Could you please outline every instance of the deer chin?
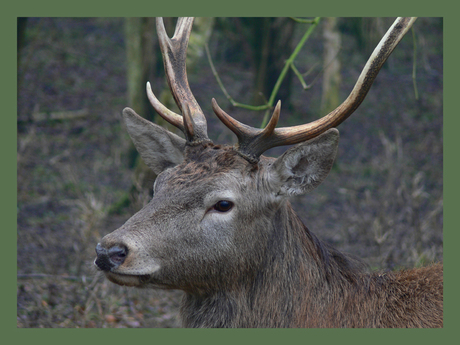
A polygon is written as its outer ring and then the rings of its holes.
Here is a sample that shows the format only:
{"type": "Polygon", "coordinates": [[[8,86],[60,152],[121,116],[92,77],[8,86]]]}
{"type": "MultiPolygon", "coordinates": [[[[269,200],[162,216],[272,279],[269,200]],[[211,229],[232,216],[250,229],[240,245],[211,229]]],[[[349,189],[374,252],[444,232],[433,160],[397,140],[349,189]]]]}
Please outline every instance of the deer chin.
{"type": "Polygon", "coordinates": [[[160,266],[157,264],[151,264],[150,267],[142,267],[130,268],[122,266],[112,270],[104,272],[107,278],[111,281],[119,285],[128,286],[138,287],[142,287],[146,285],[151,278],[154,273],[159,270],[160,266]]]}
{"type": "Polygon", "coordinates": [[[124,286],[138,287],[142,287],[147,283],[145,282],[149,279],[149,275],[143,275],[123,274],[111,272],[104,272],[106,276],[107,279],[116,284],[124,286]]]}

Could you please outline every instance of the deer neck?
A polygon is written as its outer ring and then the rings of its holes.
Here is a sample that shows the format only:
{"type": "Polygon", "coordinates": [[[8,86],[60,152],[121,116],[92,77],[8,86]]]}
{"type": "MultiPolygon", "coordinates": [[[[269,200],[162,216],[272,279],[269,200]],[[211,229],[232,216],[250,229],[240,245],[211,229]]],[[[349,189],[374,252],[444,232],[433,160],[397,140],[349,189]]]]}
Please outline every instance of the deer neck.
{"type": "Polygon", "coordinates": [[[343,292],[344,286],[353,286],[356,280],[362,278],[357,263],[318,240],[304,225],[292,209],[287,201],[276,213],[273,219],[271,229],[267,234],[263,259],[257,270],[253,271],[249,279],[237,282],[231,289],[220,289],[204,294],[186,293],[184,297],[181,312],[184,327],[304,327],[309,318],[311,324],[321,326],[318,322],[322,314],[333,314],[333,305],[341,298],[345,298],[343,292]]]}

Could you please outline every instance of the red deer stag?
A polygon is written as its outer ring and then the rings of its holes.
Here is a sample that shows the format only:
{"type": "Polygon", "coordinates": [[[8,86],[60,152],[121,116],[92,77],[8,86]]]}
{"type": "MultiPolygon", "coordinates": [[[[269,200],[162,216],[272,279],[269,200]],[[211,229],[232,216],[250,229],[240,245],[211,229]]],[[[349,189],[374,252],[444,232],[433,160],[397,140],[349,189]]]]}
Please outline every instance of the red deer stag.
{"type": "Polygon", "coordinates": [[[439,264],[424,268],[388,273],[366,273],[362,264],[322,242],[306,228],[290,206],[288,197],[309,192],[323,181],[331,168],[337,152],[339,133],[335,128],[357,108],[364,98],[382,65],[415,20],[411,18],[398,18],[383,38],[371,56],[349,97],[336,109],[326,116],[314,122],[289,128],[275,128],[280,114],[280,102],[276,106],[271,119],[265,129],[252,128],[237,121],[228,115],[212,100],[213,109],[220,120],[237,135],[238,143],[234,147],[214,145],[208,137],[206,119],[189,87],[185,65],[188,42],[193,18],[179,18],[173,38],[167,36],[162,19],[157,19],[157,29],[169,85],[182,116],[170,111],[158,101],[147,83],[148,96],[154,108],[163,118],[183,131],[184,139],[140,117],[132,109],[124,108],[123,115],[129,133],[143,160],[158,176],[155,182],[153,199],[120,228],[105,236],[97,246],[95,264],[114,283],[129,286],[184,290],[180,314],[183,327],[443,327],[443,265],[439,264]],[[269,148],[298,143],[276,159],[261,155],[269,148]]]}

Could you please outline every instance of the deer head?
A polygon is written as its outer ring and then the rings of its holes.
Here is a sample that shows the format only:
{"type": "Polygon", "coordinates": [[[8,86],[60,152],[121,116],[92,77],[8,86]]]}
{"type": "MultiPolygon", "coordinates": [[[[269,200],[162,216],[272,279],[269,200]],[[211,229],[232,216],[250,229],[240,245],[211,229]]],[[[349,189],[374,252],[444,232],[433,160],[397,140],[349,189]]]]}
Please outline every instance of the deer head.
{"type": "Polygon", "coordinates": [[[152,106],[167,121],[180,129],[184,134],[184,139],[141,117],[128,107],[122,111],[128,132],[143,160],[158,176],[154,183],[154,198],[119,229],[105,236],[97,246],[96,266],[106,274],[107,278],[118,284],[140,287],[150,286],[167,289],[180,289],[193,296],[208,296],[220,291],[226,291],[250,289],[251,281],[255,281],[260,272],[267,271],[267,261],[281,255],[296,260],[296,256],[305,257],[303,248],[309,246],[303,231],[287,205],[289,196],[307,193],[323,182],[332,167],[337,151],[339,132],[335,128],[355,110],[363,100],[382,65],[415,20],[408,18],[398,18],[370,57],[350,95],[338,108],[315,122],[288,128],[276,128],[281,110],[281,102],[276,105],[270,121],[264,129],[252,128],[233,119],[212,100],[213,110],[221,121],[237,135],[238,143],[234,147],[214,145],[208,137],[205,117],[190,89],[187,78],[185,60],[188,42],[193,22],[193,18],[179,18],[173,38],[168,38],[161,17],[156,24],[169,86],[182,115],[174,113],[160,103],[147,82],[147,93],[152,106]],[[263,156],[264,152],[271,147],[296,144],[277,159],[263,156]]]}

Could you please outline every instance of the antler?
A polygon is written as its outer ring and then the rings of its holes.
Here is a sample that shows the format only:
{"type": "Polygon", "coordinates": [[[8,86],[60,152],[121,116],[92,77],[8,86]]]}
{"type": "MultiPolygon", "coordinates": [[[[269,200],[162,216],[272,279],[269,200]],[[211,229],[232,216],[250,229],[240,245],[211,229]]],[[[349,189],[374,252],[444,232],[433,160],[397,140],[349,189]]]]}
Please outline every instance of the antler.
{"type": "Polygon", "coordinates": [[[156,23],[157,31],[167,79],[170,88],[176,103],[181,111],[183,116],[177,114],[170,110],[160,103],[153,93],[149,82],[146,87],[149,100],[156,111],[167,121],[183,131],[189,144],[194,144],[206,141],[210,141],[207,134],[207,126],[205,117],[201,109],[191,91],[189,86],[186,71],[186,56],[188,44],[194,18],[179,18],[177,22],[174,34],[171,40],[167,35],[162,18],[157,18],[156,23]]]}
{"type": "Polygon", "coordinates": [[[415,21],[417,18],[397,18],[375,49],[371,55],[348,98],[334,110],[327,115],[313,122],[306,124],[297,126],[282,128],[275,128],[279,118],[281,103],[277,104],[271,119],[265,129],[259,129],[250,127],[239,122],[228,115],[219,107],[214,99],[212,100],[213,110],[222,122],[238,136],[238,144],[237,149],[240,154],[253,161],[257,161],[262,153],[271,148],[278,146],[296,144],[315,137],[326,131],[328,129],[337,126],[350,116],[358,107],[364,99],[379,71],[382,66],[394,49],[415,21]]]}

